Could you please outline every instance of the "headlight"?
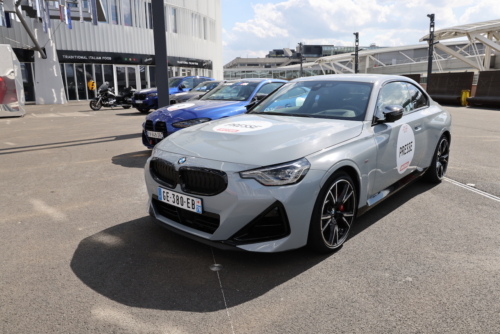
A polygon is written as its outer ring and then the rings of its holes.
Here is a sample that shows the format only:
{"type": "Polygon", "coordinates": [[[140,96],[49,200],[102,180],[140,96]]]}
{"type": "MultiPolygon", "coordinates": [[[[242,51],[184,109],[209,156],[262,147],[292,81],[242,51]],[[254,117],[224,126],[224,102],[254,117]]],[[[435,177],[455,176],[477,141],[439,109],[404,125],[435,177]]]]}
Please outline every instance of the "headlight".
{"type": "Polygon", "coordinates": [[[211,120],[210,118],[195,118],[197,119],[192,119],[184,121],[177,122],[172,124],[173,127],[178,128],[185,128],[199,124],[207,122],[211,120]]]}
{"type": "Polygon", "coordinates": [[[304,158],[298,160],[278,165],[270,166],[252,170],[241,172],[239,173],[241,178],[254,179],[263,185],[268,186],[276,186],[296,184],[304,178],[310,168],[310,164],[308,160],[304,158]]]}
{"type": "Polygon", "coordinates": [[[150,97],[155,97],[159,94],[155,93],[151,93],[146,96],[150,97]]]}

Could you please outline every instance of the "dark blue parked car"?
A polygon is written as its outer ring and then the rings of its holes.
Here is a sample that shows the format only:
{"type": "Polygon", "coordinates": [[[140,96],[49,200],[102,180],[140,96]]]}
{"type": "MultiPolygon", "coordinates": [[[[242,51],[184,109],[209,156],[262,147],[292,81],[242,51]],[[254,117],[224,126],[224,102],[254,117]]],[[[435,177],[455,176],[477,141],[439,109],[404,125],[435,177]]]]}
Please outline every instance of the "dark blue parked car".
{"type": "MultiPolygon", "coordinates": [[[[158,105],[157,88],[151,88],[147,89],[141,90],[135,93],[133,97],[133,106],[142,113],[148,113],[150,109],[157,109],[158,105]]],[[[198,76],[188,76],[186,77],[174,77],[169,79],[169,94],[174,94],[189,91],[201,83],[207,81],[213,81],[213,78],[198,76]]]]}
{"type": "Polygon", "coordinates": [[[159,109],[147,116],[143,128],[142,140],[144,145],[149,148],[153,148],[157,143],[167,136],[177,131],[187,127],[217,119],[241,114],[247,111],[246,106],[261,100],[274,90],[282,86],[287,81],[276,79],[240,79],[225,82],[206,94],[198,100],[188,101],[159,109]]]}

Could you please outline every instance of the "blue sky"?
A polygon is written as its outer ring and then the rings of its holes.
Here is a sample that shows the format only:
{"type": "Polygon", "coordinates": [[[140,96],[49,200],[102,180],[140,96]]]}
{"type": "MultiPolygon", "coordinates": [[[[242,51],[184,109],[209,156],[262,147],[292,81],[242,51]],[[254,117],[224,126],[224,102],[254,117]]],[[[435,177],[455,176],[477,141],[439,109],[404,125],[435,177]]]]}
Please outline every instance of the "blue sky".
{"type": "Polygon", "coordinates": [[[425,16],[430,13],[436,13],[436,29],[445,28],[458,25],[496,19],[500,19],[500,0],[402,0],[398,1],[374,0],[258,0],[252,1],[234,0],[222,0],[223,52],[224,64],[239,56],[262,57],[271,49],[287,47],[294,48],[299,41],[312,44],[353,45],[353,32],[360,31],[360,44],[367,45],[374,43],[381,46],[390,46],[418,44],[420,38],[428,32],[429,19],[425,16]]]}

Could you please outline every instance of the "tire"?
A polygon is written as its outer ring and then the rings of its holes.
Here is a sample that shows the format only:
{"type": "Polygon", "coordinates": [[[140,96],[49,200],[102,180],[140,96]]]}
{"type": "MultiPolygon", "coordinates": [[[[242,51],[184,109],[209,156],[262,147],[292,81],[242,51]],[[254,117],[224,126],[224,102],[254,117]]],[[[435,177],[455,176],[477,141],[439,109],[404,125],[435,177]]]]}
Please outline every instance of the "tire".
{"type": "Polygon", "coordinates": [[[92,110],[97,111],[101,109],[102,105],[103,104],[99,101],[93,100],[91,100],[89,104],[89,105],[92,110]]]}
{"type": "Polygon", "coordinates": [[[425,179],[431,183],[437,184],[441,183],[445,176],[447,169],[449,161],[450,144],[447,136],[443,135],[439,140],[433,156],[432,162],[425,175],[425,179]]]}
{"type": "Polygon", "coordinates": [[[354,183],[350,176],[344,172],[337,172],[332,175],[322,188],[317,198],[313,211],[310,224],[308,240],[308,247],[317,252],[326,253],[332,252],[342,247],[342,246],[347,239],[357,213],[357,191],[354,183]],[[345,200],[341,201],[342,197],[345,200]]]}
{"type": "Polygon", "coordinates": [[[131,108],[131,106],[122,106],[123,109],[127,109],[131,108]]]}
{"type": "Polygon", "coordinates": [[[137,110],[141,113],[145,114],[149,113],[149,110],[151,109],[147,108],[137,108],[137,110]]]}

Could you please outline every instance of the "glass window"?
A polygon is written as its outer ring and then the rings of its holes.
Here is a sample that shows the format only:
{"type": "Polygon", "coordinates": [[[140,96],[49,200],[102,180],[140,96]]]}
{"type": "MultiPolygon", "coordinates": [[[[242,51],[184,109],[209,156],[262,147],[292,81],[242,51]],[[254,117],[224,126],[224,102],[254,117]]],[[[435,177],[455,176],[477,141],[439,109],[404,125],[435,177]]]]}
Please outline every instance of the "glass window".
{"type": "Polygon", "coordinates": [[[118,88],[117,92],[120,94],[126,86],[126,70],[124,66],[117,66],[116,69],[117,89],[118,88]]]}
{"type": "Polygon", "coordinates": [[[67,83],[68,96],[68,100],[77,100],[76,87],[76,82],[73,64],[65,64],[65,68],[67,83]]]}
{"type": "Polygon", "coordinates": [[[259,82],[227,82],[217,87],[205,95],[200,99],[205,100],[223,100],[240,101],[244,101],[248,100],[255,90],[259,84],[259,82]]]}
{"type": "Polygon", "coordinates": [[[184,87],[183,89],[190,89],[194,87],[194,78],[187,78],[182,81],[181,85],[185,86],[184,87]]]}
{"type": "Polygon", "coordinates": [[[111,86],[114,86],[114,82],[113,67],[112,65],[103,65],[104,71],[104,81],[109,83],[108,84],[111,86]]]}
{"type": "Polygon", "coordinates": [[[82,64],[76,64],[75,66],[76,74],[76,78],[78,95],[78,99],[81,100],[86,100],[87,98],[87,83],[86,76],[84,70],[84,65],[82,64]]]}
{"type": "Polygon", "coordinates": [[[119,13],[119,9],[118,0],[110,0],[111,2],[111,22],[116,25],[120,24],[119,19],[120,15],[119,13]]]}
{"type": "Polygon", "coordinates": [[[140,84],[141,89],[143,89],[147,87],[146,70],[146,66],[139,66],[140,77],[140,81],[141,85],[140,84]]]}
{"type": "Polygon", "coordinates": [[[360,82],[326,81],[318,81],[304,81],[291,83],[287,84],[268,97],[265,101],[253,109],[252,113],[267,113],[275,115],[288,115],[302,117],[326,118],[359,121],[364,120],[365,114],[372,88],[372,84],[360,82]]]}
{"type": "Polygon", "coordinates": [[[134,20],[134,25],[137,27],[142,27],[141,12],[141,0],[134,0],[134,15],[135,13],[134,20]]]}
{"type": "Polygon", "coordinates": [[[172,8],[171,11],[171,30],[173,33],[177,33],[177,10],[176,8],[172,8]]]}
{"type": "Polygon", "coordinates": [[[131,0],[122,0],[122,5],[123,15],[124,25],[127,26],[132,26],[132,5],[131,0]]]}
{"type": "Polygon", "coordinates": [[[421,90],[416,87],[415,85],[408,83],[407,84],[411,101],[411,109],[413,110],[428,106],[428,101],[427,97],[423,94],[421,90]]]}
{"type": "MultiPolygon", "coordinates": [[[[31,63],[20,63],[21,71],[22,75],[23,85],[25,97],[25,101],[35,101],[34,86],[31,63]]],[[[64,76],[62,73],[63,77],[63,83],[64,81],[64,76]]]]}
{"type": "Polygon", "coordinates": [[[193,91],[206,92],[211,90],[217,86],[220,82],[207,81],[201,83],[194,88],[193,91]]]}
{"type": "Polygon", "coordinates": [[[282,86],[284,84],[282,83],[268,83],[260,88],[260,89],[257,93],[257,95],[267,95],[269,94],[276,89],[282,86]]]}
{"type": "Polygon", "coordinates": [[[60,64],[61,74],[64,87],[65,91],[66,99],[69,100],[68,96],[68,92],[66,80],[66,76],[64,64],[60,64]]]}
{"type": "Polygon", "coordinates": [[[128,87],[131,87],[135,89],[137,88],[136,73],[136,68],[134,67],[127,67],[128,81],[128,87]]]}
{"type": "Polygon", "coordinates": [[[102,67],[101,65],[94,65],[95,78],[96,84],[96,88],[101,86],[103,84],[103,80],[102,67]]]}
{"type": "Polygon", "coordinates": [[[86,64],[85,66],[84,64],[86,82],[85,82],[87,90],[87,94],[88,98],[92,98],[95,97],[95,91],[90,90],[89,87],[88,83],[91,81],[95,81],[93,77],[92,65],[90,64],[86,64]]]}
{"type": "Polygon", "coordinates": [[[99,23],[109,23],[109,19],[108,6],[108,0],[101,0],[101,3],[103,7],[106,19],[106,21],[104,22],[99,21],[101,22],[99,23]]]}
{"type": "Polygon", "coordinates": [[[395,105],[403,107],[405,110],[405,114],[411,110],[409,95],[407,87],[405,83],[401,82],[392,82],[385,85],[381,90],[378,97],[376,106],[378,112],[384,112],[385,106],[395,105]]]}
{"type": "MultiPolygon", "coordinates": [[[[151,86],[149,87],[156,87],[156,76],[155,66],[149,66],[149,70],[150,84],[151,86]]],[[[169,86],[170,88],[170,83],[169,86]]]]}

